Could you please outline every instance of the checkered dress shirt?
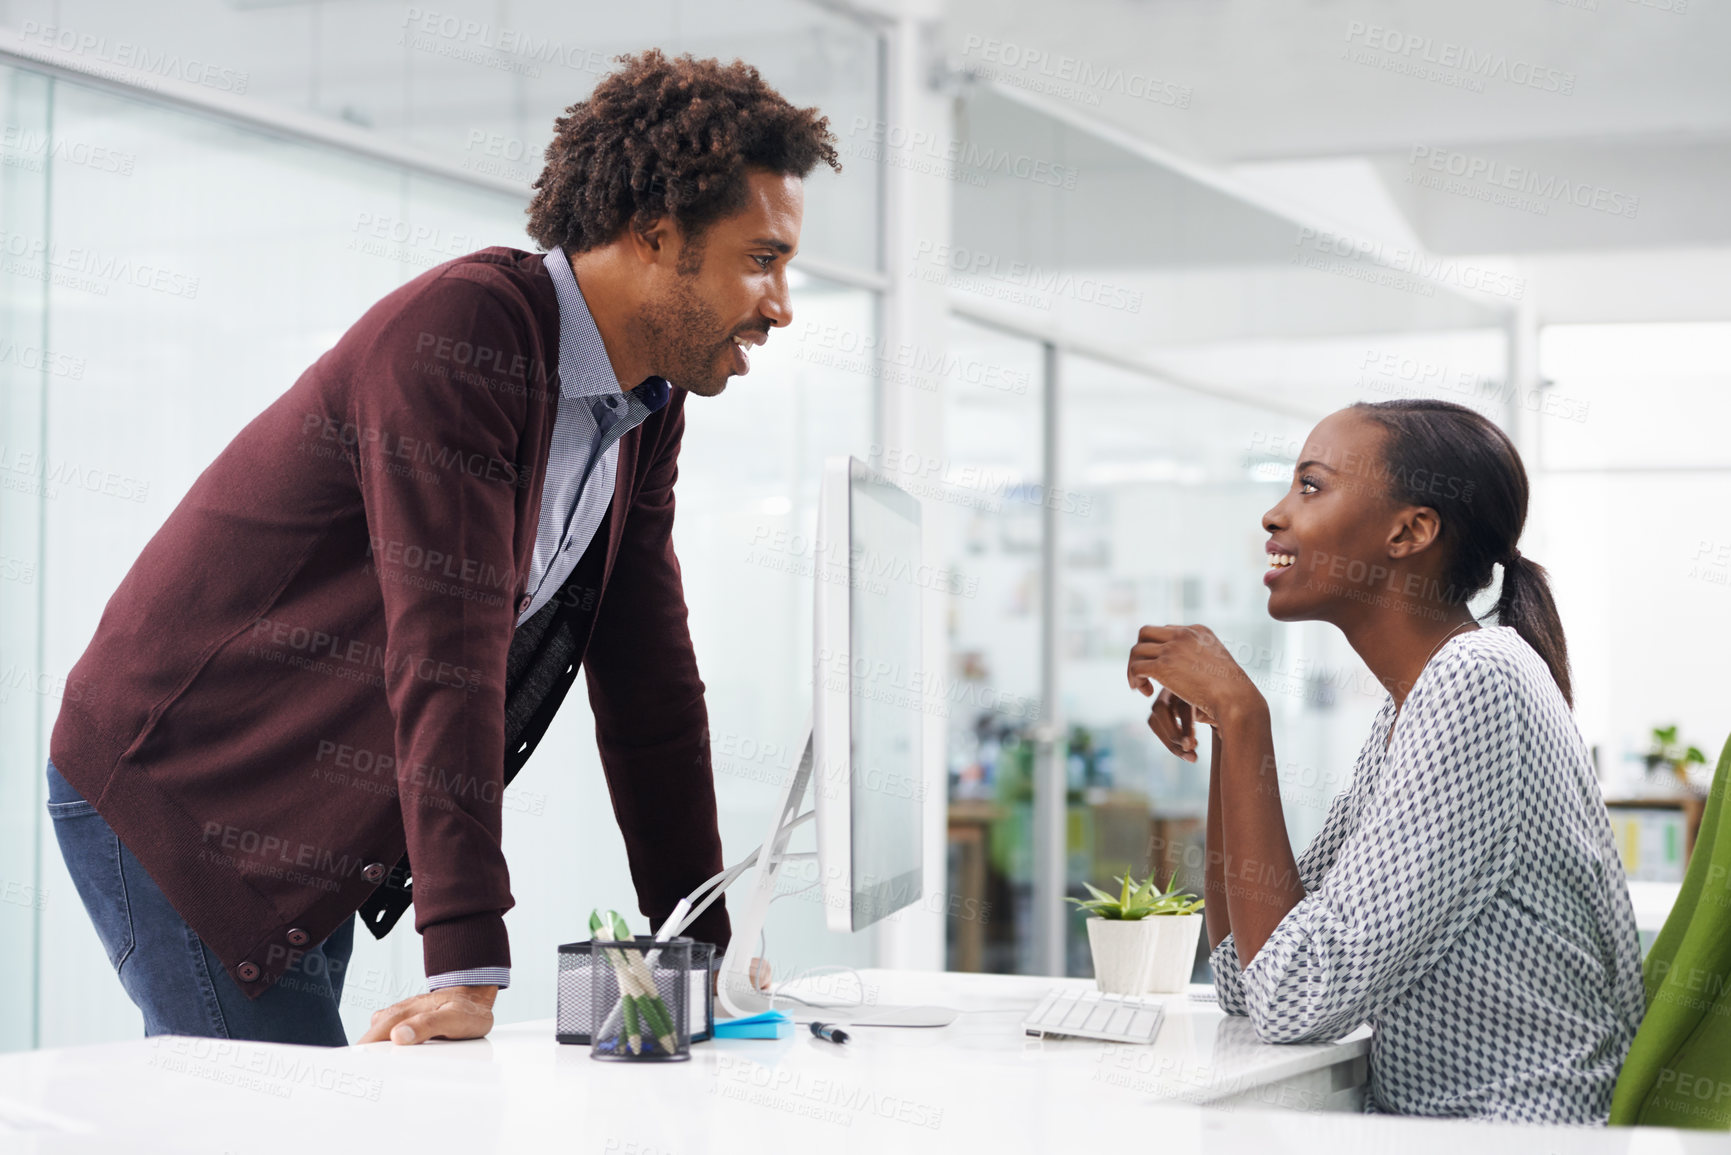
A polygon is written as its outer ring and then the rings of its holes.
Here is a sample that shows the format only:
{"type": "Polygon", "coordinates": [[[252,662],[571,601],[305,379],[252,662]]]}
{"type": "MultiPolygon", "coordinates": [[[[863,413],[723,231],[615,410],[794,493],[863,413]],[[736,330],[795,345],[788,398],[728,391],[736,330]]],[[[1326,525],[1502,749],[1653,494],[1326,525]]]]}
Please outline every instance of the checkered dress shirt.
{"type": "Polygon", "coordinates": [[[1211,958],[1222,1009],[1249,1017],[1260,1039],[1274,1043],[1333,1040],[1367,1022],[1373,1028],[1367,1111],[1538,1122],[1604,1123],[1620,1066],[1644,1012],[1641,958],[1628,888],[1590,758],[1563,698],[1541,657],[1511,628],[1497,626],[1453,637],[1426,666],[1396,718],[1392,698],[1385,702],[1358,757],[1352,783],[1335,798],[1322,829],[1297,862],[1305,897],[1287,914],[1247,968],[1241,968],[1232,936],[1221,941],[1211,958]]]}

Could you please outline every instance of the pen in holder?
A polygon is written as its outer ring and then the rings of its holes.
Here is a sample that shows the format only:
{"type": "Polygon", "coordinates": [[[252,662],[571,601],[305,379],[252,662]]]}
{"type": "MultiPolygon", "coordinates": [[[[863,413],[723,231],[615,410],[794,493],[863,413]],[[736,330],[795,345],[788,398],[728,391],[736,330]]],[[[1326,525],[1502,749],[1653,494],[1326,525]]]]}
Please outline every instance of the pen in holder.
{"type": "MultiPolygon", "coordinates": [[[[591,1008],[593,980],[590,971],[596,963],[590,941],[561,944],[558,948],[556,1019],[556,1038],[559,1043],[587,1046],[592,1042],[591,1033],[595,1024],[591,1008]]],[[[696,1045],[712,1038],[714,1023],[714,997],[710,974],[715,947],[709,942],[690,941],[692,979],[688,1004],[690,1041],[696,1045]]],[[[656,945],[650,936],[641,935],[634,939],[648,951],[656,945]]],[[[611,966],[605,960],[599,966],[611,966]]],[[[604,1006],[603,1017],[609,1012],[604,1006]]]]}
{"type": "MultiPolygon", "coordinates": [[[[659,944],[643,941],[591,941],[590,968],[591,1058],[602,1060],[633,1061],[677,1061],[690,1059],[690,1000],[693,983],[693,942],[689,939],[677,938],[659,944]]],[[[707,966],[698,979],[708,983],[707,966]]]]}

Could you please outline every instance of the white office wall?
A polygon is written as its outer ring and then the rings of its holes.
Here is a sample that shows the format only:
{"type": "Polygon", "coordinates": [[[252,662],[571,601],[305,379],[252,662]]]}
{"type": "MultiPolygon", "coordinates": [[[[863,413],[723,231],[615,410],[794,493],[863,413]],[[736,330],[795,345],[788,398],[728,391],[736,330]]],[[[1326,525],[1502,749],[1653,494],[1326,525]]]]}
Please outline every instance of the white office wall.
{"type": "Polygon", "coordinates": [[[1540,373],[1552,381],[1553,414],[1534,419],[1540,459],[1524,551],[1550,569],[1569,646],[1576,687],[1576,715],[1586,741],[1599,747],[1607,776],[1628,768],[1628,757],[1646,751],[1652,726],[1678,723],[1683,736],[1715,759],[1731,730],[1731,707],[1725,692],[1725,648],[1731,635],[1731,399],[1731,323],[1550,326],[1541,333],[1540,373]]]}

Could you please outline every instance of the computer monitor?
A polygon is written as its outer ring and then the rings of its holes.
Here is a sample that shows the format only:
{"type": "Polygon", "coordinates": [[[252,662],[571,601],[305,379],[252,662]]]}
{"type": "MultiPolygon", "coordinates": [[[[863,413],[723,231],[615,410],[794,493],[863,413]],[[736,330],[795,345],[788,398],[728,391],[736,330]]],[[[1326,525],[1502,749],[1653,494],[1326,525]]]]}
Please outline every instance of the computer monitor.
{"type": "Polygon", "coordinates": [[[743,901],[733,905],[733,933],[717,985],[724,1009],[737,1016],[768,1009],[768,998],[752,982],[747,971],[785,863],[815,856],[787,851],[791,833],[816,815],[818,871],[830,929],[853,932],[919,900],[923,893],[924,789],[922,721],[921,520],[919,501],[855,458],[827,459],[820,492],[814,591],[813,700],[811,728],[796,748],[804,752],[785,782],[767,837],[755,854],[710,882],[721,889],[755,866],[743,901]],[[808,784],[813,785],[814,809],[801,812],[808,784]]]}
{"type": "Polygon", "coordinates": [[[854,932],[918,900],[922,895],[923,800],[921,678],[921,509],[917,500],[854,458],[832,458],[826,462],[818,515],[814,637],[812,741],[820,880],[828,926],[835,931],[854,932]]]}

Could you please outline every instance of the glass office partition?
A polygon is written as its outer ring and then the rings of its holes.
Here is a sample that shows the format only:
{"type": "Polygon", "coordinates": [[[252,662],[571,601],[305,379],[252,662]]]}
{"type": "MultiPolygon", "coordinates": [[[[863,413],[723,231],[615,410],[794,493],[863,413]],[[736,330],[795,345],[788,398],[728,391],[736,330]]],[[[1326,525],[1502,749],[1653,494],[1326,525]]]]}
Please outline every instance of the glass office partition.
{"type": "MultiPolygon", "coordinates": [[[[141,4],[128,0],[18,0],[5,6],[6,23],[25,49],[75,48],[78,62],[118,74],[132,68],[143,85],[184,84],[255,108],[287,110],[362,128],[471,173],[527,187],[539,173],[556,115],[588,95],[602,76],[617,68],[616,57],[658,45],[666,54],[748,60],[792,102],[823,108],[843,143],[844,160],[863,161],[871,124],[881,116],[882,37],[855,16],[804,0],[645,0],[627,5],[583,5],[580,12],[561,0],[442,0],[437,4],[355,3],[278,3],[273,0],[179,0],[172,4],[141,4]]],[[[873,164],[853,162],[825,196],[811,198],[803,247],[809,255],[852,267],[876,268],[879,248],[878,185],[873,164]]]]}
{"type": "MultiPolygon", "coordinates": [[[[784,779],[796,763],[812,706],[814,569],[835,555],[814,535],[822,461],[832,455],[870,456],[875,379],[863,365],[836,356],[838,346],[876,340],[875,294],[800,275],[792,324],[753,353],[751,372],[716,398],[690,398],[680,463],[679,512],[674,539],[682,562],[694,643],[708,691],[712,754],[724,841],[735,858],[763,838],[784,779]]],[[[873,965],[876,928],[849,937],[827,932],[814,862],[796,862],[786,870],[764,934],[779,974],[786,976],[815,964],[873,965]]],[[[815,847],[813,829],[794,834],[797,851],[815,847]]]]}
{"type": "Polygon", "coordinates": [[[960,970],[1017,973],[1033,969],[1032,836],[1036,726],[1041,722],[1041,563],[1042,547],[1044,349],[1041,343],[953,318],[949,327],[948,362],[956,367],[944,380],[945,455],[937,462],[904,462],[898,478],[925,500],[927,514],[941,519],[952,581],[946,629],[951,660],[944,706],[948,713],[949,784],[948,839],[953,917],[946,920],[948,966],[960,970]]]}
{"type": "MultiPolygon", "coordinates": [[[[1208,757],[1206,735],[1195,765],[1167,754],[1146,726],[1150,701],[1125,685],[1125,665],[1141,625],[1204,624],[1214,631],[1262,691],[1271,708],[1282,798],[1291,842],[1300,850],[1319,829],[1330,799],[1344,783],[1382,692],[1335,630],[1315,623],[1281,624],[1266,615],[1263,513],[1282,497],[1311,420],[1272,408],[1175,386],[1157,378],[1080,355],[1063,357],[1063,487],[1086,496],[1089,515],[1068,520],[1060,558],[1059,663],[1070,819],[1067,889],[1081,898],[1084,879],[1099,885],[1120,874],[1154,871],[1163,883],[1175,871],[1182,886],[1201,893],[1208,757]]],[[[1086,932],[1074,917],[1066,939],[1070,974],[1091,974],[1086,932]]]]}
{"type": "MultiPolygon", "coordinates": [[[[519,198],[416,176],[379,164],[58,81],[52,84],[48,207],[38,263],[8,268],[8,281],[42,290],[54,354],[44,391],[39,613],[31,615],[44,677],[62,680],[82,651],[109,596],[148,540],[210,460],[245,423],[284,390],[379,296],[437,263],[491,243],[525,247],[519,198]],[[74,162],[85,155],[119,157],[119,166],[74,162]]],[[[36,950],[57,964],[42,971],[37,1033],[40,1044],[122,1037],[136,1032],[137,1014],[116,983],[62,864],[38,798],[24,810],[39,822],[39,884],[46,893],[36,950]]],[[[352,1034],[376,1006],[424,986],[412,928],[381,943],[360,942],[353,962],[349,1020],[352,1034]]],[[[37,703],[40,740],[28,753],[8,742],[7,780],[38,789],[58,701],[43,695],[37,703]]],[[[538,819],[542,838],[553,839],[552,821],[538,819]]]]}
{"type": "MultiPolygon", "coordinates": [[[[42,768],[64,681],[119,580],[195,478],[244,423],[283,391],[380,295],[447,259],[493,243],[525,248],[523,196],[437,175],[19,70],[5,70],[1,224],[7,254],[0,286],[0,460],[6,484],[0,492],[0,668],[9,671],[1,702],[0,960],[8,973],[36,977],[0,991],[0,1048],[132,1038],[139,1026],[69,881],[42,809],[42,768]]],[[[740,740],[791,742],[809,696],[809,574],[802,580],[786,534],[809,524],[818,462],[828,451],[869,455],[874,379],[825,358],[821,341],[802,341],[800,322],[815,320],[868,337],[876,333],[875,294],[804,276],[794,284],[795,328],[778,333],[722,398],[692,400],[676,531],[702,671],[710,683],[715,736],[734,735],[733,754],[716,751],[724,841],[734,857],[760,839],[771,788],[756,770],[738,768],[740,740]]],[[[533,762],[506,796],[505,839],[517,906],[507,917],[514,948],[513,985],[498,1002],[499,1021],[544,1017],[553,1003],[555,944],[585,937],[591,907],[637,908],[598,758],[585,694],[571,694],[533,762]]],[[[419,940],[407,919],[382,943],[360,933],[345,988],[344,1017],[352,1039],[374,1010],[425,989],[419,940]]],[[[770,931],[796,960],[815,955],[822,912],[782,904],[770,931]]],[[[868,962],[872,939],[823,941],[824,958],[868,962]]],[[[813,180],[808,203],[819,208],[838,183],[813,180]]]]}
{"type": "MultiPolygon", "coordinates": [[[[949,835],[951,891],[983,919],[950,919],[948,965],[959,970],[1030,972],[1036,967],[1032,913],[1036,724],[1056,722],[1064,775],[1066,892],[1085,898],[1081,883],[1152,871],[1200,891],[1207,755],[1195,766],[1165,755],[1146,728],[1148,701],[1124,686],[1124,663],[1141,625],[1202,622],[1219,634],[1271,703],[1289,835],[1299,849],[1317,832],[1334,793],[1344,786],[1382,692],[1336,632],[1320,625],[1275,623],[1264,614],[1262,514],[1281,497],[1311,420],[1283,409],[1176,386],[1153,375],[1077,354],[1060,355],[1060,478],[1047,487],[1042,464],[1044,345],[1035,340],[952,318],[949,353],[956,363],[992,364],[1012,388],[973,392],[951,386],[945,398],[946,454],[940,468],[975,485],[939,492],[952,566],[972,579],[952,600],[947,626],[952,676],[971,707],[951,714],[949,835]],[[1040,572],[1046,503],[1057,513],[1057,704],[1049,711],[1040,699],[1040,572]],[[1003,499],[980,501],[979,486],[1003,499]]],[[[1066,973],[1092,973],[1081,918],[1070,916],[1065,937],[1066,973]]]]}
{"type": "Polygon", "coordinates": [[[51,903],[63,904],[69,893],[46,885],[38,873],[40,791],[34,770],[45,744],[44,715],[50,716],[65,686],[43,662],[39,621],[47,587],[42,567],[42,544],[48,497],[44,475],[46,405],[50,388],[75,393],[89,369],[84,352],[61,346],[48,325],[48,283],[38,270],[43,257],[35,243],[46,235],[48,217],[46,159],[52,85],[43,77],[0,66],[0,973],[8,977],[0,997],[0,1050],[29,1046],[34,1036],[40,959],[36,952],[39,929],[51,903]]]}
{"type": "MultiPolygon", "coordinates": [[[[1422,395],[1451,397],[1497,417],[1506,406],[1507,320],[1525,282],[1498,279],[1499,291],[1465,291],[1445,278],[1389,277],[1376,259],[1316,259],[1319,231],[1221,173],[1216,180],[1076,115],[1061,116],[982,74],[957,101],[956,133],[976,155],[1027,157],[1032,180],[994,172],[954,183],[949,244],[927,251],[925,275],[945,285],[954,308],[1063,349],[1052,383],[1059,446],[1049,491],[1065,503],[1047,548],[1059,575],[1052,608],[1056,696],[1042,716],[1061,727],[1067,890],[1129,870],[1178,871],[1182,884],[1199,887],[1205,782],[1195,768],[1159,755],[1145,726],[1148,702],[1126,688],[1122,668],[1140,624],[1200,620],[1218,631],[1271,701],[1289,834],[1300,849],[1318,829],[1330,800],[1344,784],[1382,692],[1341,638],[1320,626],[1282,626],[1263,615],[1260,514],[1277,500],[1311,424],[1351,401],[1422,395]]],[[[1066,970],[1087,974],[1090,960],[1080,918],[1066,910],[1066,970]]],[[[987,969],[1028,969],[1036,960],[1012,954],[987,969]]]]}

